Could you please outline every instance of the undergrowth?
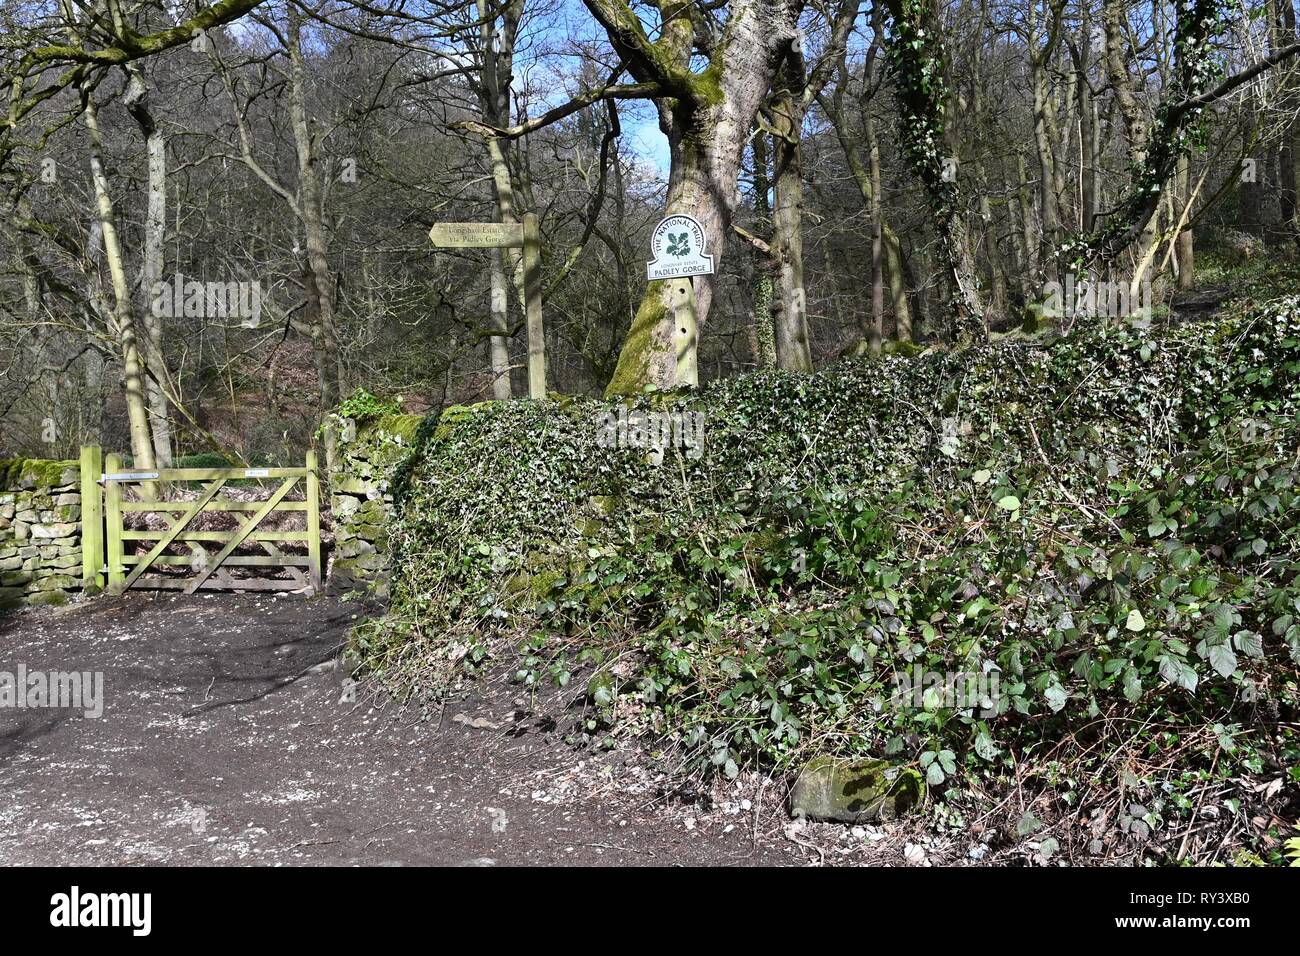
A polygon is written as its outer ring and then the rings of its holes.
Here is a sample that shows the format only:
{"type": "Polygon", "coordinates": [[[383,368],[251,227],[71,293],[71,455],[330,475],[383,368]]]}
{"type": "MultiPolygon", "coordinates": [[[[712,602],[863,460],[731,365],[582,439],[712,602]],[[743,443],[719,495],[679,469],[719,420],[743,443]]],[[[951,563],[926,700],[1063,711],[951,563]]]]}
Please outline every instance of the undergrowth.
{"type": "Polygon", "coordinates": [[[399,484],[391,612],[356,631],[354,648],[371,670],[401,695],[441,696],[486,667],[507,663],[521,684],[586,682],[591,734],[655,734],[692,765],[734,775],[747,765],[781,769],[815,753],[884,756],[920,767],[937,789],[1035,777],[1055,788],[1061,808],[1088,806],[1128,833],[1147,834],[1172,817],[1192,817],[1216,779],[1274,779],[1293,798],[1300,781],[1296,721],[1300,625],[1300,299],[1292,296],[1228,319],[1158,329],[1099,325],[1051,342],[1012,338],[979,347],[843,364],[811,376],[766,371],[717,382],[693,394],[639,398],[635,410],[703,412],[704,454],[668,446],[660,463],[642,447],[602,447],[602,416],[619,405],[596,401],[484,403],[426,427],[399,484]],[[900,677],[942,675],[914,695],[900,677]],[[952,694],[972,674],[980,677],[974,697],[952,694]]]}

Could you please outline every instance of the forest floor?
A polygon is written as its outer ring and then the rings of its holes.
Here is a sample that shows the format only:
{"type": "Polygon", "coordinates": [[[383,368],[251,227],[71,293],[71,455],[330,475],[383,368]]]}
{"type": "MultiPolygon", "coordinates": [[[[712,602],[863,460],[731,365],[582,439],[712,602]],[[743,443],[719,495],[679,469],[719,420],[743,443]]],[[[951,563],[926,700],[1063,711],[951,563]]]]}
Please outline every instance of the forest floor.
{"type": "Polygon", "coordinates": [[[640,750],[576,751],[557,736],[550,718],[531,718],[511,684],[489,681],[471,698],[423,716],[360,690],[351,703],[337,661],[347,630],[361,611],[358,605],[305,596],[131,594],[17,615],[0,624],[0,670],[103,672],[103,716],[95,718],[73,710],[0,709],[0,865],[117,864],[800,864],[822,855],[796,832],[787,837],[779,798],[757,812],[668,786],[668,779],[640,750]]]}
{"type": "MultiPolygon", "coordinates": [[[[994,819],[1004,800],[991,794],[966,810],[967,824],[935,811],[871,827],[790,820],[787,782],[749,773],[703,787],[649,744],[573,745],[581,735],[583,690],[577,686],[527,697],[505,672],[473,682],[470,694],[431,712],[396,704],[383,689],[363,682],[350,690],[338,662],[349,629],[365,612],[359,605],[321,596],[233,594],[192,596],[137,592],[15,614],[0,621],[0,672],[79,671],[103,674],[102,717],[87,717],[78,709],[0,709],[0,865],[1045,865],[1038,841],[1014,839],[994,819]]],[[[1085,853],[1070,863],[1116,863],[1109,851],[1104,859],[1085,853]]]]}

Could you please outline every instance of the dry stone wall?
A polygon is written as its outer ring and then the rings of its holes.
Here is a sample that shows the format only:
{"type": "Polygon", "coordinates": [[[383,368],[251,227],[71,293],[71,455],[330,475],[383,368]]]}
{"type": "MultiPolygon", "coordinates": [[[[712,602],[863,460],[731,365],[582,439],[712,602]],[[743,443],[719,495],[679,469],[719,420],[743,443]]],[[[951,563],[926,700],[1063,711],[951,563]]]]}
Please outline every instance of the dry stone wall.
{"type": "Polygon", "coordinates": [[[0,460],[0,611],[26,605],[66,603],[71,592],[80,589],[82,560],[80,470],[78,462],[28,459],[0,460]]]}
{"type": "Polygon", "coordinates": [[[330,589],[336,591],[368,591],[380,599],[386,599],[390,567],[388,529],[393,503],[391,484],[396,468],[406,457],[423,417],[418,415],[390,415],[364,422],[346,418],[341,420],[335,465],[330,475],[331,510],[334,538],[334,553],[330,571],[330,589]]]}

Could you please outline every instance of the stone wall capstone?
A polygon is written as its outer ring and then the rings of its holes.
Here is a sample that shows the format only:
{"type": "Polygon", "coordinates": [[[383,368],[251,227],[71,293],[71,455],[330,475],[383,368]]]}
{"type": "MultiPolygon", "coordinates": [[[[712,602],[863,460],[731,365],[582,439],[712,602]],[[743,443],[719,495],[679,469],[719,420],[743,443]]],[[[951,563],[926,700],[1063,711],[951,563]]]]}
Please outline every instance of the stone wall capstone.
{"type": "Polygon", "coordinates": [[[71,591],[80,589],[82,563],[80,469],[78,462],[31,459],[0,460],[0,611],[26,605],[65,604],[71,591]]]}

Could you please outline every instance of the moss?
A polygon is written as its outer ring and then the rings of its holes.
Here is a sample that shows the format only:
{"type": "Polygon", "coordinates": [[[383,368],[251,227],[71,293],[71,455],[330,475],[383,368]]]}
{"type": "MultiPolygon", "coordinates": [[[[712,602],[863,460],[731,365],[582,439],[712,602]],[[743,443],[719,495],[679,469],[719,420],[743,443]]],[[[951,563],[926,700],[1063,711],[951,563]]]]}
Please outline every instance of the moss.
{"type": "Polygon", "coordinates": [[[557,583],[564,579],[564,575],[557,570],[547,570],[530,574],[526,573],[520,573],[513,575],[506,581],[505,588],[508,593],[517,597],[522,597],[526,596],[533,601],[540,601],[550,596],[554,590],[557,583]]]}
{"type": "Polygon", "coordinates": [[[355,578],[371,578],[378,572],[387,572],[387,556],[373,552],[367,552],[356,556],[336,558],[331,569],[333,575],[344,573],[355,578]]]}
{"type": "Polygon", "coordinates": [[[610,495],[598,495],[590,497],[590,503],[597,514],[608,517],[613,514],[619,505],[619,497],[610,495]]]}
{"type": "Polygon", "coordinates": [[[606,398],[639,394],[651,384],[650,367],[653,337],[660,324],[664,321],[667,311],[656,282],[652,282],[637,312],[620,355],[616,369],[606,390],[606,398]]]}
{"type": "Polygon", "coordinates": [[[723,103],[723,95],[721,87],[722,68],[720,63],[710,63],[706,69],[693,76],[689,83],[691,89],[698,103],[705,106],[715,106],[723,103]]]}
{"type": "Polygon", "coordinates": [[[24,599],[24,603],[30,606],[62,606],[68,603],[69,597],[65,590],[46,590],[27,595],[24,599]]]}
{"type": "Polygon", "coordinates": [[[1026,305],[1023,311],[1020,329],[1027,334],[1034,334],[1051,325],[1053,321],[1051,316],[1045,313],[1045,301],[1043,302],[1032,302],[1026,305]]]}
{"type": "Polygon", "coordinates": [[[352,527],[363,537],[369,537],[368,531],[374,530],[365,526],[383,525],[387,518],[387,512],[383,502],[377,499],[364,501],[349,518],[347,524],[352,527]]]}
{"type": "Polygon", "coordinates": [[[383,551],[387,548],[388,536],[386,525],[380,524],[364,524],[351,526],[349,530],[360,540],[371,543],[377,551],[383,551]]]}
{"type": "Polygon", "coordinates": [[[408,414],[385,415],[360,429],[362,434],[376,432],[401,437],[404,444],[409,444],[414,437],[425,416],[408,414]]]}
{"type": "Polygon", "coordinates": [[[67,483],[64,479],[68,476],[73,484],[78,479],[74,476],[79,472],[79,463],[70,460],[20,459],[0,460],[0,487],[11,489],[51,488],[67,483]]]}
{"type": "Polygon", "coordinates": [[[604,526],[600,520],[592,518],[579,518],[575,525],[579,535],[585,538],[595,538],[599,536],[603,530],[604,526]]]}
{"type": "Polygon", "coordinates": [[[808,762],[801,772],[791,792],[791,811],[793,815],[818,820],[832,820],[845,823],[858,823],[899,817],[919,806],[925,796],[925,784],[919,772],[914,769],[893,766],[887,761],[874,759],[842,761],[827,757],[820,757],[808,762]]]}
{"type": "Polygon", "coordinates": [[[912,341],[893,340],[883,343],[882,349],[883,353],[889,355],[896,355],[911,358],[921,354],[924,350],[924,347],[912,341]]]}

